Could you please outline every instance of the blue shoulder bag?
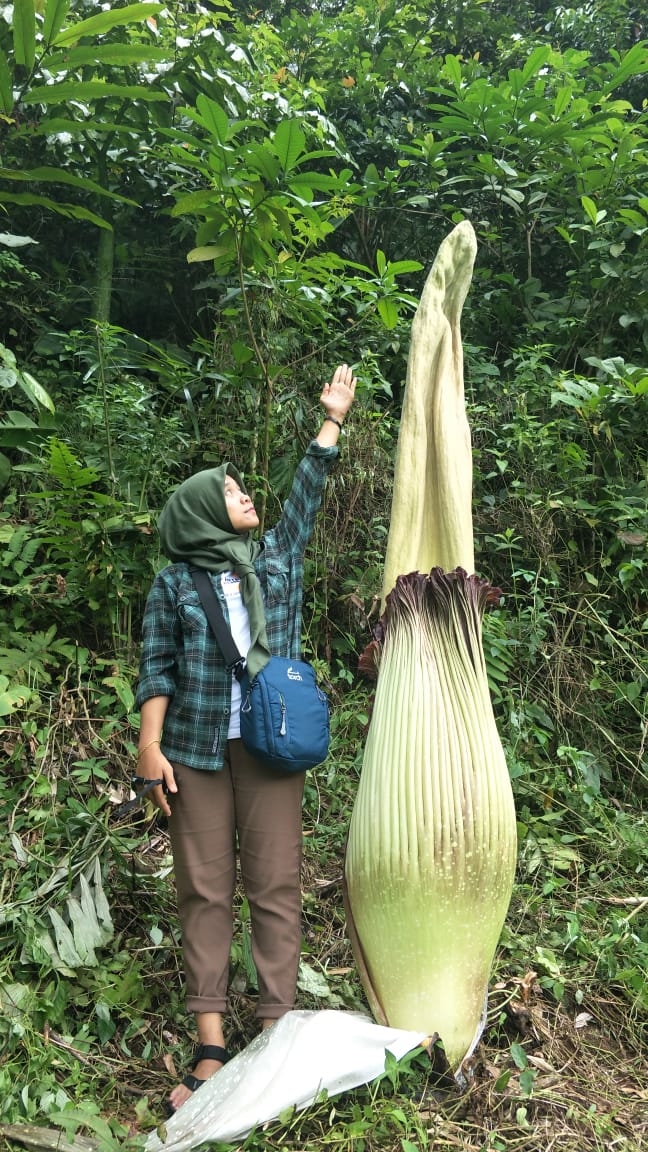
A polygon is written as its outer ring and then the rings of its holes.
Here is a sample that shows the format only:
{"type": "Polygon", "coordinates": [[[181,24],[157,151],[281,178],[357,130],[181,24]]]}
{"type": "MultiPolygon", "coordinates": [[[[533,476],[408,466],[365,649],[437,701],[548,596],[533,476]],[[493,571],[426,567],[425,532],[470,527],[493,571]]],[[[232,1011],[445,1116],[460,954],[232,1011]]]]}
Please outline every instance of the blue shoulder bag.
{"type": "Polygon", "coordinates": [[[228,671],[233,673],[240,682],[242,699],[240,713],[241,738],[246,748],[258,759],[280,772],[304,772],[322,762],[327,757],[330,735],[328,698],[317,683],[314,670],[308,662],[272,656],[262,670],[251,680],[225,620],[221,606],[206,571],[192,566],[190,570],[212,632],[223,654],[228,671]]]}

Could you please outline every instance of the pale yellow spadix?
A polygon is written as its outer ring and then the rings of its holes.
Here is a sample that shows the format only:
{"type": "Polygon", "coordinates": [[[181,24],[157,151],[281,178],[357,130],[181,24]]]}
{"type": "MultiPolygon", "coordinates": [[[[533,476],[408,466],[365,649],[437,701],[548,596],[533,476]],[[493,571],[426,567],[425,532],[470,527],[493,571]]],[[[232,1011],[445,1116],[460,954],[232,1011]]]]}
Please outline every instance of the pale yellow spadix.
{"type": "Polygon", "coordinates": [[[476,251],[475,233],[470,222],[463,221],[443,240],[426,282],[412,325],[411,342],[396,459],[390,525],[383,580],[382,603],[399,575],[413,571],[428,572],[437,565],[447,571],[460,567],[471,574],[474,570],[474,550],[472,524],[472,464],[470,431],[465,410],[463,364],[460,321],[463,306],[471,281],[476,251]]]}

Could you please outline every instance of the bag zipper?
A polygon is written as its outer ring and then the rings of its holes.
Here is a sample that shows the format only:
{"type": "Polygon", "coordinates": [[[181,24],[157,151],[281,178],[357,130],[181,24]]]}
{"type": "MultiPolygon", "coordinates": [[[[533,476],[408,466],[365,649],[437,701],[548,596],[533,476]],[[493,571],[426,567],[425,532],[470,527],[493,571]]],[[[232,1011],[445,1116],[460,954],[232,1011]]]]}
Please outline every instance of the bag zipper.
{"type": "Polygon", "coordinates": [[[282,737],[286,735],[286,708],[284,699],[282,695],[279,695],[281,710],[281,724],[279,733],[282,737]]]}

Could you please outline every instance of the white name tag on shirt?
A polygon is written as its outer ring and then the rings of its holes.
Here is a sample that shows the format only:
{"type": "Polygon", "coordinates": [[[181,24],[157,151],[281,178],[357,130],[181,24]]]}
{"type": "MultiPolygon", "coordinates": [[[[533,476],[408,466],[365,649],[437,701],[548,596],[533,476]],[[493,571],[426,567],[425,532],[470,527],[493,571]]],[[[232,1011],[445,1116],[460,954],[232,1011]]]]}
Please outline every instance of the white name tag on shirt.
{"type": "Polygon", "coordinates": [[[222,574],[221,582],[224,595],[228,597],[235,597],[240,594],[240,578],[236,573],[226,572],[222,574]]]}

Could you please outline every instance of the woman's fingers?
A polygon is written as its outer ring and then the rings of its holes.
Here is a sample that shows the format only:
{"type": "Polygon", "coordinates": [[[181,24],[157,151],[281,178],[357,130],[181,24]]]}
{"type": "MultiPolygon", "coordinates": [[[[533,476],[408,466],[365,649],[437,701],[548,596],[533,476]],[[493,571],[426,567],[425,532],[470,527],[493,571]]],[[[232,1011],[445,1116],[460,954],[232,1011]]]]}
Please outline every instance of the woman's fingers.
{"type": "Polygon", "coordinates": [[[158,785],[153,790],[153,798],[154,802],[167,818],[171,816],[171,809],[162,786],[158,785]]]}
{"type": "Polygon", "coordinates": [[[345,364],[342,364],[337,367],[334,373],[330,384],[325,385],[325,389],[330,389],[333,385],[341,384],[354,390],[356,383],[356,378],[353,374],[352,368],[345,364]]]}
{"type": "Polygon", "coordinates": [[[355,380],[352,369],[345,363],[337,367],[333,375],[332,383],[343,383],[348,386],[355,385],[355,380]]]}

